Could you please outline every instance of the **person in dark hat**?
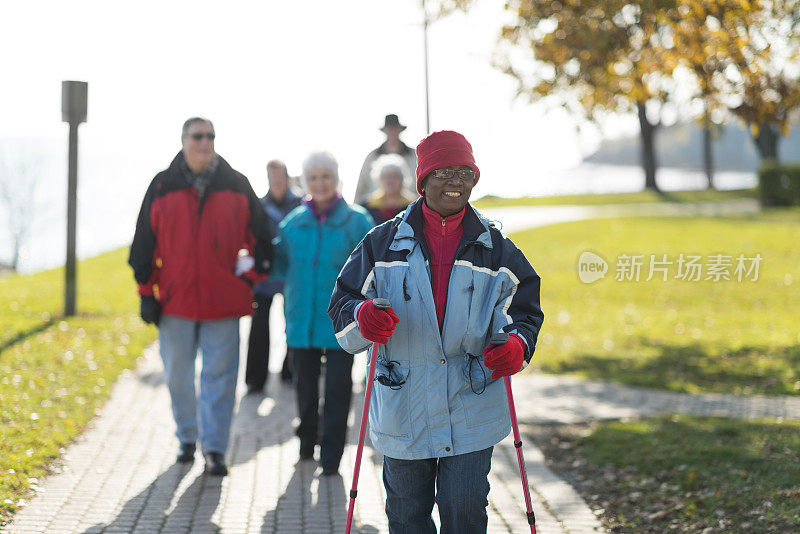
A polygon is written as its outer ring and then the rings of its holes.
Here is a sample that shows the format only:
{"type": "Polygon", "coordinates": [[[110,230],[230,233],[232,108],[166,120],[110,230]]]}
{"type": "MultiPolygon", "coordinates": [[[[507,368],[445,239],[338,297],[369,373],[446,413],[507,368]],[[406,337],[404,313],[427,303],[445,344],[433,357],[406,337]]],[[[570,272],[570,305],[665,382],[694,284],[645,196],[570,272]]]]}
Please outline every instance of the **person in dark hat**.
{"type": "MultiPolygon", "coordinates": [[[[397,154],[403,157],[409,169],[414,170],[417,164],[415,150],[400,140],[400,135],[407,127],[400,122],[397,114],[390,114],[385,116],[384,126],[379,129],[386,135],[386,141],[368,154],[361,169],[354,199],[355,204],[363,204],[368,201],[370,196],[379,186],[372,174],[373,166],[378,157],[387,154],[397,154]]],[[[413,181],[410,177],[403,185],[403,189],[414,198],[417,198],[413,181]]]]}
{"type": "Polygon", "coordinates": [[[417,146],[416,187],[421,196],[401,214],[370,231],[340,270],[328,310],[340,347],[354,355],[377,342],[375,379],[369,405],[369,433],[374,448],[383,455],[383,476],[389,532],[437,533],[431,514],[435,502],[438,506],[442,533],[487,533],[488,477],[494,447],[512,430],[503,377],[517,374],[530,363],[544,317],[540,304],[540,278],[519,248],[470,205],[469,198],[481,175],[468,139],[454,131],[438,131],[427,137],[417,146]],[[499,332],[510,334],[505,344],[491,344],[492,335],[499,332]],[[390,300],[391,309],[375,307],[377,297],[390,300]]]}

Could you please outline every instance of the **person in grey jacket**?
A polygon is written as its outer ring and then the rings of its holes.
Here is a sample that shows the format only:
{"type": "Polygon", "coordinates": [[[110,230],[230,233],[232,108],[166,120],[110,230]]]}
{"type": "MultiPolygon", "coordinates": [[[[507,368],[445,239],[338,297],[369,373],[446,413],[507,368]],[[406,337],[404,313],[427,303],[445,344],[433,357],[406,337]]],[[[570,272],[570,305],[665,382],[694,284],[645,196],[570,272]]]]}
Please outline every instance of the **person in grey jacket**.
{"type": "MultiPolygon", "coordinates": [[[[386,141],[367,155],[361,169],[354,199],[354,203],[362,205],[369,201],[370,196],[379,186],[377,176],[373,176],[373,167],[377,159],[384,155],[391,154],[396,154],[403,158],[408,168],[412,170],[416,168],[416,155],[415,150],[404,143],[400,138],[401,133],[406,129],[405,125],[401,124],[396,114],[390,114],[385,116],[384,126],[379,129],[386,135],[386,141]]],[[[409,180],[403,182],[403,190],[415,199],[413,179],[409,176],[409,180]]]]}
{"type": "Polygon", "coordinates": [[[468,204],[470,193],[480,176],[469,142],[458,132],[446,131],[432,133],[418,145],[417,190],[422,196],[399,215],[372,230],[351,255],[338,277],[328,310],[339,344],[353,355],[378,342],[376,376],[369,409],[370,440],[383,457],[383,474],[390,533],[436,533],[431,513],[434,502],[438,503],[442,533],[486,533],[490,467],[493,446],[509,435],[511,423],[502,377],[517,373],[530,362],[544,317],[539,302],[540,278],[520,250],[468,204]],[[488,340],[497,332],[509,333],[508,343],[492,346],[488,340]],[[372,303],[374,298],[388,298],[393,308],[380,310],[372,303]]]}
{"type": "MultiPolygon", "coordinates": [[[[249,393],[262,393],[267,380],[269,370],[270,344],[269,315],[274,295],[283,292],[283,282],[270,278],[257,284],[254,289],[255,305],[249,337],[245,379],[249,393]]],[[[289,175],[285,163],[279,160],[271,160],[267,165],[269,188],[268,192],[260,201],[268,216],[272,236],[279,235],[279,223],[295,208],[300,205],[302,199],[289,188],[289,175]]],[[[290,384],[292,376],[290,359],[287,354],[284,358],[280,379],[290,384]]]]}

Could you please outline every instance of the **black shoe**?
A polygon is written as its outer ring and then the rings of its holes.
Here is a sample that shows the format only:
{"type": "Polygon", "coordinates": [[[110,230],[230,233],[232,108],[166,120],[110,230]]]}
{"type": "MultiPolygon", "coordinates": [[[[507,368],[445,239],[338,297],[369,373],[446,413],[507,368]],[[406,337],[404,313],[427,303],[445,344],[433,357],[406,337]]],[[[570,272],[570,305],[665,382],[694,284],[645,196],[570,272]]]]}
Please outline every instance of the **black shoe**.
{"type": "Polygon", "coordinates": [[[206,463],[204,472],[210,475],[217,476],[225,476],[229,473],[224,461],[224,454],[217,452],[209,452],[204,455],[205,461],[206,463]]]}
{"type": "Polygon", "coordinates": [[[193,443],[181,443],[179,447],[179,451],[176,458],[176,463],[190,463],[194,461],[194,457],[196,450],[196,445],[193,443]]]}
{"type": "Polygon", "coordinates": [[[286,369],[282,369],[280,373],[280,378],[282,382],[288,385],[291,385],[293,380],[292,373],[290,370],[286,369]]]}
{"type": "Polygon", "coordinates": [[[314,451],[313,447],[309,450],[301,448],[300,451],[300,460],[303,461],[313,460],[314,458],[314,451]]]}
{"type": "Polygon", "coordinates": [[[336,467],[332,467],[328,466],[330,467],[323,467],[321,475],[324,477],[339,476],[338,468],[336,467]]]}
{"type": "Polygon", "coordinates": [[[259,395],[264,393],[264,385],[259,386],[255,385],[248,385],[247,388],[247,394],[250,395],[255,394],[259,394],[259,395]]]}

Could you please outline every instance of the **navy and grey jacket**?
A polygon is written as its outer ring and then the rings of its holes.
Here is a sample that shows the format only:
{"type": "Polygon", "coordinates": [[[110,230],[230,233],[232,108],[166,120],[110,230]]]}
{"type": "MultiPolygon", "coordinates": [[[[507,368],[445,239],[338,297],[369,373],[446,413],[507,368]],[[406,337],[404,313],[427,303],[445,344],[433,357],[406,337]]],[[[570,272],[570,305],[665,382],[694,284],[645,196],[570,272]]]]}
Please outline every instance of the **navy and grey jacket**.
{"type": "Polygon", "coordinates": [[[419,459],[457,455],[484,449],[501,441],[510,432],[510,420],[503,380],[491,380],[491,372],[484,367],[482,352],[492,334],[501,331],[519,333],[526,342],[525,366],[530,361],[544,316],[539,303],[540,279],[523,254],[514,244],[468,204],[465,209],[463,237],[458,247],[449,280],[445,315],[441,335],[437,321],[429,270],[429,256],[422,228],[421,198],[395,218],[373,229],[351,255],[338,277],[328,312],[332,320],[339,344],[348,352],[358,353],[372,344],[361,335],[355,316],[356,308],[368,298],[388,298],[400,321],[388,343],[379,352],[369,417],[370,436],[375,447],[390,458],[419,459]]]}
{"type": "MultiPolygon", "coordinates": [[[[279,204],[269,192],[259,200],[268,217],[273,236],[279,236],[279,224],[289,213],[301,204],[302,199],[289,188],[279,204]]],[[[259,296],[266,298],[271,297],[278,293],[282,293],[284,288],[284,283],[273,276],[259,283],[254,288],[254,293],[259,296]]]]}

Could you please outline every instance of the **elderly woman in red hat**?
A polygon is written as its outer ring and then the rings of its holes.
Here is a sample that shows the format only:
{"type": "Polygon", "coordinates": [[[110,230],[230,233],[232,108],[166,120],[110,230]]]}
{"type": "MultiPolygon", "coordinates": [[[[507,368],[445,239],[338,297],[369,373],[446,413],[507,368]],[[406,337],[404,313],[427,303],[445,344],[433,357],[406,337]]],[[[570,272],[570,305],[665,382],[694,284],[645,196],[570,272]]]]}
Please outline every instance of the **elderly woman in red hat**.
{"type": "Polygon", "coordinates": [[[469,205],[470,193],[481,175],[468,141],[456,131],[439,131],[428,136],[417,146],[417,190],[422,196],[402,213],[371,231],[351,255],[339,275],[329,309],[339,343],[347,352],[358,353],[378,341],[376,380],[370,403],[369,425],[372,444],[384,455],[383,476],[387,495],[386,508],[391,532],[436,533],[431,513],[434,502],[438,503],[442,533],[486,532],[490,466],[493,447],[510,433],[510,417],[502,378],[522,371],[531,359],[544,316],[539,303],[540,279],[519,248],[469,205]],[[509,333],[508,343],[492,346],[488,340],[497,332],[509,333]],[[390,299],[392,309],[378,309],[372,301],[376,298],[390,299]]]}

